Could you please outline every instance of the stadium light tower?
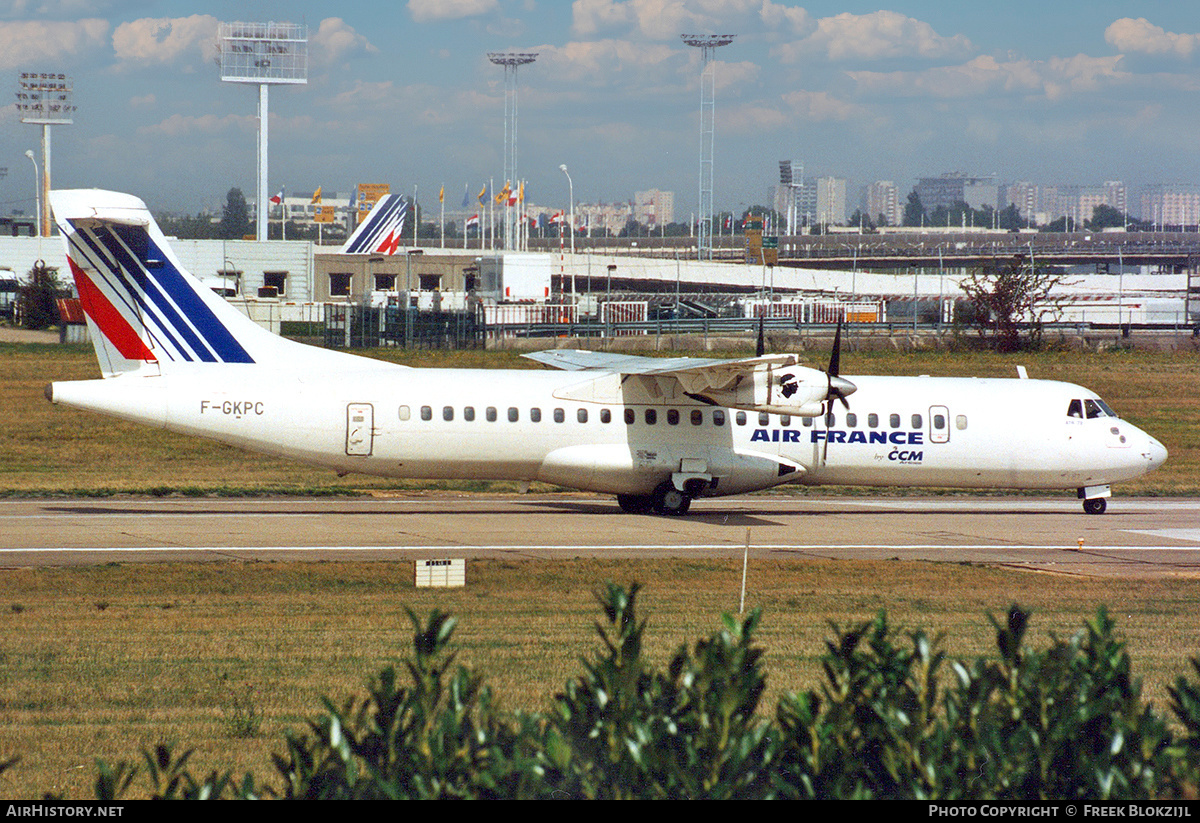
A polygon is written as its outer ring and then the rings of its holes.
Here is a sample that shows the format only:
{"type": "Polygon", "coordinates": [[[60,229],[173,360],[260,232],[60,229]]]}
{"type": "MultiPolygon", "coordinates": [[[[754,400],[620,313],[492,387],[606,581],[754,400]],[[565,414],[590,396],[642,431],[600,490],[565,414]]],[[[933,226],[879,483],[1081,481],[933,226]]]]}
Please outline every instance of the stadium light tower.
{"type": "MultiPolygon", "coordinates": [[[[486,55],[493,64],[504,66],[505,76],[505,135],[504,180],[516,188],[520,185],[517,175],[517,128],[518,124],[517,107],[518,98],[517,87],[517,75],[519,67],[534,62],[538,53],[503,53],[493,52],[486,55]]],[[[504,213],[505,217],[505,248],[514,248],[514,237],[515,215],[511,210],[506,208],[504,213]]]]}
{"type": "Polygon", "coordinates": [[[268,200],[268,87],[273,84],[307,84],[307,33],[305,25],[285,23],[253,23],[234,22],[219,24],[219,62],[222,81],[255,84],[259,87],[258,115],[259,123],[257,196],[256,205],[256,239],[261,241],[267,240],[268,200]]]}
{"type": "MultiPolygon", "coordinates": [[[[74,110],[72,80],[64,74],[22,72],[19,76],[19,85],[16,105],[22,122],[42,125],[42,164],[37,206],[39,215],[39,236],[50,235],[51,215],[47,198],[51,183],[51,126],[72,124],[74,110]]],[[[32,159],[32,150],[26,153],[32,159]]]]}
{"type": "Polygon", "coordinates": [[[698,260],[712,259],[713,176],[715,117],[715,73],[712,61],[715,49],[730,44],[737,35],[696,35],[682,34],[684,44],[701,49],[702,65],[700,85],[700,127],[699,220],[697,246],[698,260]]]}

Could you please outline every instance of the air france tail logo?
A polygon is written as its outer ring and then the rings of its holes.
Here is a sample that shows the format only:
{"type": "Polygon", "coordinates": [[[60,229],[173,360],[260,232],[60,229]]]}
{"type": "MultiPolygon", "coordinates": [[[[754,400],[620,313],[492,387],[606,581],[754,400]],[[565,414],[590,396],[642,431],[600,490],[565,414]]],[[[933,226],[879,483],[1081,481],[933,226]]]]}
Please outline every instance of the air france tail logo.
{"type": "Polygon", "coordinates": [[[70,224],[70,264],[86,312],[125,359],[151,361],[163,358],[175,361],[251,363],[253,359],[196,290],[198,284],[188,278],[155,243],[144,227],[108,223],[94,226],[70,224]]]}

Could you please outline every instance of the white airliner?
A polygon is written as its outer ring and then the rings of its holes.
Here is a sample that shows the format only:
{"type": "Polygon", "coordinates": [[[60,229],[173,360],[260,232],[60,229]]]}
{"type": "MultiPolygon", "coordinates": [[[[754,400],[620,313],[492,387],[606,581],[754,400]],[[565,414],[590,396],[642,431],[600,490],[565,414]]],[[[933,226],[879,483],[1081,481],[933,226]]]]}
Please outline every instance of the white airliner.
{"type": "Polygon", "coordinates": [[[53,383],[46,388],[49,400],[346,472],[393,477],[538,481],[614,495],[625,511],[684,515],[694,498],[752,492],[786,483],[1025,489],[1076,489],[1088,513],[1104,512],[1111,484],[1138,477],[1162,464],[1167,452],[1158,441],[1118,417],[1095,393],[1073,384],[1026,379],[840,376],[837,341],[827,372],[800,366],[795,355],[775,354],[735,360],[665,359],[554,349],[528,356],[556,369],[543,371],[415,369],[290,342],[257,326],[183,270],[142,201],[129,195],[93,190],[53,192],[51,198],[104,379],[53,383]]]}

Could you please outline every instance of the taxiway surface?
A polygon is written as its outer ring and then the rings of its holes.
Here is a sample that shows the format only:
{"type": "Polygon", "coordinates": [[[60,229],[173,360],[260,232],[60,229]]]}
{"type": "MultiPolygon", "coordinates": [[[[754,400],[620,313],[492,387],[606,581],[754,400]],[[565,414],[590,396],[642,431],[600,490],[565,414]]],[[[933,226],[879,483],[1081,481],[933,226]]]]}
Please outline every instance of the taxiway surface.
{"type": "Polygon", "coordinates": [[[890,558],[975,563],[1090,576],[1139,577],[1200,575],[1200,499],[1112,499],[1106,515],[1083,515],[1078,501],[1041,497],[806,497],[754,496],[698,501],[684,519],[624,514],[610,498],[575,495],[460,496],[440,493],[424,496],[339,499],[154,499],[140,498],[13,500],[0,502],[0,567],[129,562],[331,559],[403,560],[430,557],[521,557],[526,558],[698,556],[739,556],[749,542],[751,557],[890,558]]]}

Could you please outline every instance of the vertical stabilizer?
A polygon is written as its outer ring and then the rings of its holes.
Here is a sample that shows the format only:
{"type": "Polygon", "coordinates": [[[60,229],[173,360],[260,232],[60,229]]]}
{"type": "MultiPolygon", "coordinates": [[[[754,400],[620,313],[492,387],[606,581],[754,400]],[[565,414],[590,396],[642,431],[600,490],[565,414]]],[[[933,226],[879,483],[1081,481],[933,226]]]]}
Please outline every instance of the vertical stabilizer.
{"type": "Polygon", "coordinates": [[[400,195],[388,194],[380,198],[366,218],[353,233],[340,251],[344,254],[395,254],[401,244],[408,210],[408,203],[400,195]]]}
{"type": "Polygon", "coordinates": [[[288,343],[255,324],[189,274],[174,256],[144,203],[131,195],[96,190],[51,191],[50,199],[54,215],[65,242],[69,264],[87,319],[101,369],[106,377],[144,369],[161,370],[176,362],[225,363],[255,363],[271,355],[288,343]]]}

